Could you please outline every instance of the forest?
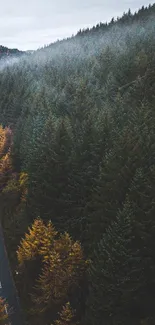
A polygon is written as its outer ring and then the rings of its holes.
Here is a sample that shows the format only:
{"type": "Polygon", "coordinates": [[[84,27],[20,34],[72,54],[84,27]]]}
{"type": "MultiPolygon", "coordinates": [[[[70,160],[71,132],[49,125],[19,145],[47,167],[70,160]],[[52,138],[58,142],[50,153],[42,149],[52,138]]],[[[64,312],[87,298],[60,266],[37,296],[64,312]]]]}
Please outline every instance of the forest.
{"type": "Polygon", "coordinates": [[[9,57],[12,56],[10,57],[16,56],[14,57],[20,56],[25,53],[24,51],[20,51],[17,49],[10,49],[1,45],[0,46],[0,59],[1,59],[5,58],[9,56],[9,57]]]}
{"type": "MultiPolygon", "coordinates": [[[[6,246],[26,325],[155,325],[155,149],[155,4],[140,9],[134,13],[128,12],[108,23],[100,23],[92,28],[78,31],[76,35],[41,48],[29,55],[22,53],[15,62],[0,65],[0,219],[4,233],[6,246]]],[[[0,323],[4,321],[4,301],[0,298],[0,323]]]]}

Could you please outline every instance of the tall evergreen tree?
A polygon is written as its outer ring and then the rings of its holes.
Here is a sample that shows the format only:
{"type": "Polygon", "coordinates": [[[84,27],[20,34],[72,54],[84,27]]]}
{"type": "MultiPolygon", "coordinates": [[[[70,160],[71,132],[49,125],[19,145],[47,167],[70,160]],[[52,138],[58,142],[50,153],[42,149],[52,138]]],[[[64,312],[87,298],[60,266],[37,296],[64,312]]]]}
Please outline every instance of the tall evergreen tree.
{"type": "Polygon", "coordinates": [[[65,121],[61,120],[55,125],[53,121],[49,119],[44,130],[39,149],[33,163],[31,165],[29,170],[30,176],[30,181],[28,189],[28,205],[30,208],[30,213],[35,216],[40,215],[47,219],[51,216],[53,224],[59,226],[59,229],[64,229],[65,225],[66,215],[69,208],[69,192],[68,187],[70,171],[70,164],[72,149],[72,141],[71,136],[67,128],[65,121]]]}
{"type": "Polygon", "coordinates": [[[138,248],[134,247],[135,237],[133,231],[133,223],[134,217],[132,209],[127,201],[122,210],[118,214],[116,219],[107,230],[100,241],[97,248],[93,254],[92,263],[89,270],[89,294],[88,296],[85,323],[94,325],[101,323],[108,325],[113,324],[122,324],[126,323],[128,324],[132,323],[131,308],[133,296],[133,291],[135,296],[141,287],[141,283],[143,279],[143,270],[138,248]]]}

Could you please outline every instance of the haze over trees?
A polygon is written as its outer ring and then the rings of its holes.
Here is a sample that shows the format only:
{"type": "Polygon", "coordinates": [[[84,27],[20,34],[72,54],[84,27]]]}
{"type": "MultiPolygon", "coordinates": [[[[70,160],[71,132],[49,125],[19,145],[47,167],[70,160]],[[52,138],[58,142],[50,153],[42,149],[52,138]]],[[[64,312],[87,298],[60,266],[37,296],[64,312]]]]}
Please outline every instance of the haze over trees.
{"type": "Polygon", "coordinates": [[[155,320],[155,159],[155,5],[143,8],[133,15],[130,10],[117,20],[113,19],[109,24],[101,23],[90,29],[81,30],[74,36],[42,48],[30,55],[22,55],[15,61],[10,61],[0,67],[0,215],[13,274],[18,270],[18,274],[14,276],[27,325],[42,325],[153,325],[155,320]]]}

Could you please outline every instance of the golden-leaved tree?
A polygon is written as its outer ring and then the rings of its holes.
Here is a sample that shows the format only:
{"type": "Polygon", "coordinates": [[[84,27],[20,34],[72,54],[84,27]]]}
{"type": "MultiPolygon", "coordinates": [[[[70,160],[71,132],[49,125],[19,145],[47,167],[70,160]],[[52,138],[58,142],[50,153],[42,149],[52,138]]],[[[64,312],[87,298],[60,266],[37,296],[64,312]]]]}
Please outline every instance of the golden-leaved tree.
{"type": "Polygon", "coordinates": [[[66,306],[63,306],[62,310],[59,314],[59,319],[54,322],[54,325],[76,325],[74,318],[75,320],[75,312],[73,311],[71,306],[69,302],[68,302],[64,305],[66,306]]]}
{"type": "Polygon", "coordinates": [[[8,324],[8,319],[9,321],[8,314],[7,312],[6,314],[6,308],[8,308],[8,305],[5,300],[1,297],[0,298],[0,325],[4,325],[8,324]]]}
{"type": "Polygon", "coordinates": [[[12,133],[11,129],[7,128],[2,128],[4,127],[0,126],[0,190],[2,190],[6,184],[9,178],[12,171],[11,160],[10,155],[10,151],[12,139],[12,133]]]}
{"type": "Polygon", "coordinates": [[[21,296],[24,296],[24,300],[28,307],[27,308],[31,308],[29,304],[31,295],[31,306],[33,306],[33,314],[40,316],[37,320],[38,324],[43,324],[41,319],[43,315],[45,320],[52,321],[57,318],[57,314],[68,301],[74,297],[80,289],[80,283],[84,276],[87,263],[84,258],[80,243],[72,240],[68,233],[60,234],[57,232],[50,221],[45,225],[43,221],[39,218],[35,219],[33,224],[29,231],[21,241],[17,251],[17,255],[19,264],[19,273],[21,276],[22,281],[22,286],[20,286],[21,296]]]}
{"type": "Polygon", "coordinates": [[[27,189],[27,181],[28,177],[26,173],[22,172],[21,173],[17,173],[13,165],[12,156],[12,152],[13,134],[12,130],[8,127],[4,128],[0,125],[0,220],[3,227],[4,235],[6,239],[6,245],[8,250],[9,256],[12,266],[15,264],[15,251],[21,237],[24,233],[27,228],[27,221],[24,214],[24,209],[26,201],[27,189]]]}

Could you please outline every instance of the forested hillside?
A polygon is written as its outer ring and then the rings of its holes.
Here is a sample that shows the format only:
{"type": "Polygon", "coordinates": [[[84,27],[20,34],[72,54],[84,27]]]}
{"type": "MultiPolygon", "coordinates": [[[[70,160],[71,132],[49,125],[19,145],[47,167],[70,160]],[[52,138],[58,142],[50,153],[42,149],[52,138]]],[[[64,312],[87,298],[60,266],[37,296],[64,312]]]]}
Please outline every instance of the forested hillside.
{"type": "Polygon", "coordinates": [[[7,248],[22,307],[25,315],[27,325],[151,325],[155,323],[155,145],[155,5],[146,8],[142,7],[135,15],[129,12],[116,20],[112,19],[109,24],[101,23],[91,29],[81,30],[73,37],[47,46],[27,56],[20,57],[13,66],[8,64],[0,70],[0,215],[6,241],[7,248]]]}
{"type": "Polygon", "coordinates": [[[10,49],[1,45],[0,46],[0,59],[8,57],[17,56],[22,55],[20,54],[24,54],[24,52],[22,51],[17,50],[19,49],[10,49]]]}

